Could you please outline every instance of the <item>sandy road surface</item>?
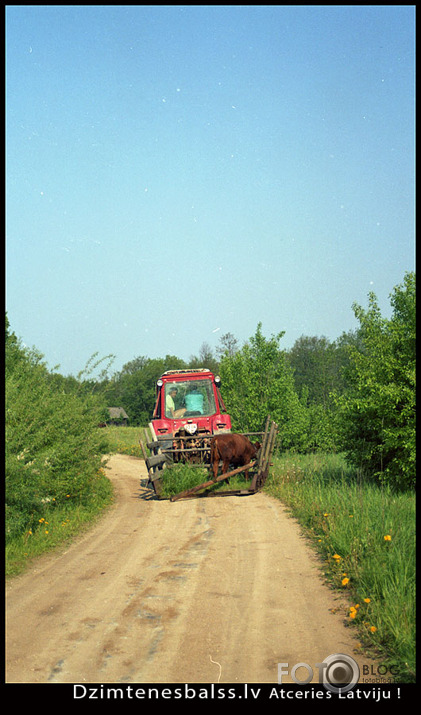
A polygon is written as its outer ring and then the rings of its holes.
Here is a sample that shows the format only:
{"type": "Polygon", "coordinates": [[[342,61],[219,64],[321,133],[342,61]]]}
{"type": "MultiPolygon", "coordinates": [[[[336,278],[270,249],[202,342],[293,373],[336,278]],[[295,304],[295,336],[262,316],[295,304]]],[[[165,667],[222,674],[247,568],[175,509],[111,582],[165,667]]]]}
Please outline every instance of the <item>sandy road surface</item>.
{"type": "MultiPolygon", "coordinates": [[[[277,662],[287,662],[292,666],[303,661],[313,667],[331,654],[344,653],[363,663],[353,652],[356,642],[343,623],[344,612],[332,613],[339,605],[333,593],[322,583],[314,556],[295,524],[278,501],[265,495],[199,499],[173,502],[155,500],[139,482],[147,476],[143,460],[117,454],[109,460],[109,475],[116,487],[118,497],[115,506],[91,531],[61,551],[38,560],[28,572],[6,583],[6,683],[277,683],[277,662]]],[[[296,672],[302,680],[308,674],[296,672]]]]}

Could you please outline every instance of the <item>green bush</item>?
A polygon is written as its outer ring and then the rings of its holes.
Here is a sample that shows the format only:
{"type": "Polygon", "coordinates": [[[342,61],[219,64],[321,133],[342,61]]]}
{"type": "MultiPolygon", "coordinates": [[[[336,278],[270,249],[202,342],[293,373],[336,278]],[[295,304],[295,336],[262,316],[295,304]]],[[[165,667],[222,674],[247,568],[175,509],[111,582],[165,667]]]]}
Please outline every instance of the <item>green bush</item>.
{"type": "Polygon", "coordinates": [[[415,273],[410,273],[405,276],[403,284],[395,288],[391,298],[393,313],[391,319],[382,318],[375,294],[369,294],[369,306],[366,310],[354,304],[354,312],[360,323],[361,345],[349,348],[348,390],[337,399],[342,444],[349,461],[380,481],[401,490],[413,487],[416,479],[415,382],[416,347],[415,306],[415,273]]]}
{"type": "Polygon", "coordinates": [[[256,332],[242,348],[233,354],[226,353],[222,356],[220,368],[224,401],[232,418],[234,431],[247,432],[260,431],[264,425],[268,415],[278,423],[283,449],[294,448],[298,450],[305,448],[308,436],[309,422],[305,407],[301,403],[295,389],[292,370],[284,352],[279,347],[279,342],[283,335],[282,332],[267,339],[263,336],[260,322],[256,332]]]}
{"type": "Polygon", "coordinates": [[[72,384],[53,379],[39,353],[21,348],[17,339],[6,332],[6,381],[5,385],[6,407],[6,448],[5,452],[6,478],[5,496],[6,506],[6,543],[28,530],[34,532],[52,510],[74,505],[85,506],[92,502],[103,489],[104,474],[101,469],[104,449],[103,436],[97,426],[103,413],[104,404],[102,399],[88,390],[80,383],[72,384]]]}

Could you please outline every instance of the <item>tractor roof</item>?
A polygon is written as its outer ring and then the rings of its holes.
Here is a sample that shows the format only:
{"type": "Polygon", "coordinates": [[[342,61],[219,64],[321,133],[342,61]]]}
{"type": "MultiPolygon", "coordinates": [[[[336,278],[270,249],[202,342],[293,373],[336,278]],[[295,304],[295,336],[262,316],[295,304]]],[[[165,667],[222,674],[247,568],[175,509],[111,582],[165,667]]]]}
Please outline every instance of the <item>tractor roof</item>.
{"type": "Polygon", "coordinates": [[[163,373],[161,377],[167,376],[180,375],[180,376],[193,374],[195,375],[199,374],[203,375],[207,373],[210,377],[212,374],[210,370],[206,368],[188,368],[186,369],[170,370],[163,373]]]}

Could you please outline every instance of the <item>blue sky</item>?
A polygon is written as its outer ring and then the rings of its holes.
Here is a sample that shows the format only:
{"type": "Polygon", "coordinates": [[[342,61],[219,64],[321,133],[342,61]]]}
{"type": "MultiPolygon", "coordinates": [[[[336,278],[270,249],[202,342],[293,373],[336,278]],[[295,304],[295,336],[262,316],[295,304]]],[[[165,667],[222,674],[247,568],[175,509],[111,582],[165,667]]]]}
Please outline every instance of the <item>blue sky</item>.
{"type": "Polygon", "coordinates": [[[390,293],[414,267],[414,13],[414,6],[100,6],[38,6],[6,7],[6,307],[12,328],[25,344],[40,349],[51,368],[59,363],[62,374],[77,374],[94,353],[116,355],[112,372],[137,356],[162,357],[170,353],[186,360],[206,343],[215,349],[221,336],[230,331],[241,344],[255,333],[258,322],[267,337],[285,330],[280,346],[288,350],[301,335],[335,338],[357,326],[351,304],[367,305],[368,292],[375,292],[385,318],[390,314],[390,293]]]}

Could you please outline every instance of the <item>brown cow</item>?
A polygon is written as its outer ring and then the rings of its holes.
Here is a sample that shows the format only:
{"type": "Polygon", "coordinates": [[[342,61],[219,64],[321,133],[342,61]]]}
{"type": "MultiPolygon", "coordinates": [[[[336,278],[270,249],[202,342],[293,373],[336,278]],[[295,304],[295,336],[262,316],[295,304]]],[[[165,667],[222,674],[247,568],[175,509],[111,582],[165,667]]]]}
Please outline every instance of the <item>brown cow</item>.
{"type": "MultiPolygon", "coordinates": [[[[214,478],[218,475],[219,462],[222,460],[222,474],[227,473],[230,465],[235,468],[247,465],[254,459],[261,446],[259,442],[252,444],[248,438],[238,433],[224,433],[213,437],[211,441],[211,462],[214,478]]],[[[248,478],[248,469],[244,473],[247,480],[248,478]]]]}

